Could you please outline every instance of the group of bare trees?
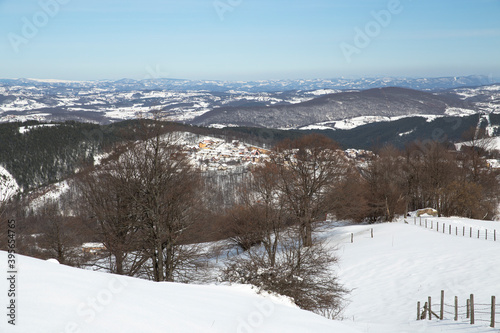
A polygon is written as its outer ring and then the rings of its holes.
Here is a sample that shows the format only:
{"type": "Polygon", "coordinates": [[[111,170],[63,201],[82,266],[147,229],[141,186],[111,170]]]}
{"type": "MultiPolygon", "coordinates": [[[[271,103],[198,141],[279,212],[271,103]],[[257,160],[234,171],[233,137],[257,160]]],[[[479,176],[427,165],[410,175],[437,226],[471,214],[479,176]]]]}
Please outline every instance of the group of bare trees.
{"type": "Polygon", "coordinates": [[[430,141],[412,143],[402,150],[389,146],[382,149],[355,174],[347,177],[344,182],[339,182],[339,191],[335,193],[334,201],[338,203],[334,208],[337,218],[344,218],[361,221],[392,221],[395,216],[426,207],[434,208],[443,216],[460,216],[479,219],[492,219],[496,216],[500,195],[499,171],[488,165],[487,157],[490,153],[488,138],[479,140],[473,139],[458,149],[452,144],[430,141]]]}
{"type": "Polygon", "coordinates": [[[347,169],[346,160],[333,142],[326,138],[318,135],[313,135],[294,140],[287,140],[276,146],[270,154],[269,160],[262,165],[253,167],[248,181],[242,187],[240,203],[230,210],[225,221],[232,229],[234,240],[246,251],[244,255],[236,257],[228,263],[223,271],[222,278],[227,281],[252,284],[263,290],[275,292],[289,297],[302,308],[321,313],[327,310],[333,315],[339,311],[342,297],[346,292],[337,281],[332,266],[337,258],[313,233],[315,228],[329,210],[331,189],[343,177],[347,169]]]}
{"type": "Polygon", "coordinates": [[[154,131],[153,135],[138,143],[133,143],[117,152],[101,167],[91,171],[77,181],[81,195],[82,211],[87,212],[89,218],[95,220],[99,234],[102,241],[114,259],[114,271],[119,274],[136,275],[140,273],[147,274],[153,281],[166,281],[183,280],[183,276],[189,268],[196,268],[197,259],[193,252],[193,245],[185,244],[185,236],[190,230],[200,211],[197,206],[200,200],[200,175],[191,165],[189,159],[180,147],[175,144],[175,135],[162,133],[161,125],[157,128],[147,128],[148,131],[154,131]]]}

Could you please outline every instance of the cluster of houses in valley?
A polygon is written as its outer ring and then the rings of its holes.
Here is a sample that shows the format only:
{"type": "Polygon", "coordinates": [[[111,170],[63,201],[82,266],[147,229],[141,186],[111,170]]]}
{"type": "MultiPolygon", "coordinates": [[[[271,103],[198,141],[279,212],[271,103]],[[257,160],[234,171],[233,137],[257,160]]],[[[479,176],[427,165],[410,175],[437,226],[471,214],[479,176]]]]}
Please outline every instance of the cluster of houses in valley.
{"type": "Polygon", "coordinates": [[[227,143],[225,140],[214,138],[203,138],[195,145],[191,145],[188,149],[194,164],[203,170],[225,170],[239,166],[244,166],[250,164],[256,164],[261,162],[268,157],[269,151],[265,149],[246,144],[236,140],[227,143]]]}
{"type": "Polygon", "coordinates": [[[361,149],[348,149],[344,151],[345,156],[350,160],[352,160],[358,162],[365,163],[373,159],[375,155],[372,151],[365,150],[361,149]]]}

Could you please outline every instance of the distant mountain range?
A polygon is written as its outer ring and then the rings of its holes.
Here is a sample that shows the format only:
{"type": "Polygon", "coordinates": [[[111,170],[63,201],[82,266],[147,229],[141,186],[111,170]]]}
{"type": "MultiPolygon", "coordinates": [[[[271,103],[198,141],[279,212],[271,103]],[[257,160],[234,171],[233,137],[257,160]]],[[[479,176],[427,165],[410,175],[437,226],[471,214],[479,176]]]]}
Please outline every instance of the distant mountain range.
{"type": "Polygon", "coordinates": [[[51,93],[68,91],[68,89],[82,89],[95,88],[119,91],[148,90],[150,89],[159,90],[186,91],[191,90],[198,91],[203,90],[213,92],[228,92],[232,91],[253,92],[280,92],[294,90],[309,90],[328,89],[349,90],[353,89],[360,90],[383,87],[401,87],[419,90],[443,90],[461,87],[469,87],[487,85],[500,82],[500,78],[495,78],[486,76],[475,75],[469,76],[431,78],[395,78],[391,77],[381,78],[369,78],[351,79],[345,78],[323,79],[283,80],[239,81],[195,80],[156,78],[139,80],[127,79],[115,80],[81,81],[48,80],[36,79],[0,79],[0,85],[28,87],[42,87],[51,93]]]}
{"type": "Polygon", "coordinates": [[[0,80],[0,122],[36,120],[41,121],[61,121],[72,120],[105,124],[123,120],[152,116],[152,110],[164,120],[214,127],[235,126],[250,126],[295,129],[346,129],[377,121],[389,121],[395,118],[416,115],[437,116],[500,112],[500,84],[488,84],[495,80],[482,76],[405,79],[400,78],[307,80],[286,80],[246,82],[200,81],[161,79],[102,81],[72,81],[25,79],[14,79],[0,80]]]}

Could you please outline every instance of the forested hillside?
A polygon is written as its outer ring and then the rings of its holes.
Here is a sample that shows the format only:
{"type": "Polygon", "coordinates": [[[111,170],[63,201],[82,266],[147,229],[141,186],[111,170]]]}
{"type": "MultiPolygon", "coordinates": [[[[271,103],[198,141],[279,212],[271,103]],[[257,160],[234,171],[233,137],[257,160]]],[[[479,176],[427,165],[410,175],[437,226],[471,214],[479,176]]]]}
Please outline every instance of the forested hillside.
{"type": "MultiPolygon", "coordinates": [[[[0,165],[4,166],[14,177],[22,190],[26,191],[36,187],[58,181],[74,173],[76,169],[92,163],[95,155],[119,142],[141,139],[142,132],[140,119],[106,125],[72,122],[56,123],[46,126],[39,122],[9,123],[0,124],[0,165]]],[[[311,133],[320,133],[339,143],[342,148],[375,149],[390,144],[402,149],[409,142],[431,140],[442,142],[451,141],[460,141],[464,132],[478,125],[484,127],[489,124],[477,114],[466,117],[441,117],[430,121],[423,117],[416,116],[388,122],[373,123],[346,130],[284,130],[250,127],[239,127],[219,129],[199,127],[173,123],[164,123],[177,130],[218,137],[230,140],[235,139],[262,146],[269,147],[284,139],[295,139],[311,133]]],[[[489,122],[494,134],[498,134],[498,126],[500,122],[500,115],[490,113],[489,122]]]]}
{"type": "Polygon", "coordinates": [[[0,162],[16,179],[21,189],[25,191],[35,187],[57,181],[63,177],[72,174],[78,168],[93,161],[93,156],[101,150],[103,146],[109,144],[117,139],[112,130],[106,132],[105,128],[95,124],[71,122],[57,123],[52,126],[42,126],[34,121],[24,123],[8,123],[0,125],[0,162]]]}

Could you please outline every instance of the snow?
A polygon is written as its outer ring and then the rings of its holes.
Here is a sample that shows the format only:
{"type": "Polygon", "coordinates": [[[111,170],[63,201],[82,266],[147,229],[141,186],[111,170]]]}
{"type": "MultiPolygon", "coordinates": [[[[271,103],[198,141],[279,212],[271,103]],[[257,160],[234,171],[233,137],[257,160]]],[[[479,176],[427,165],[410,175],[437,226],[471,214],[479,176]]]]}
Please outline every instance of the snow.
{"type": "Polygon", "coordinates": [[[329,229],[323,234],[337,250],[340,261],[338,265],[339,277],[342,283],[352,291],[348,299],[350,303],[344,311],[345,322],[350,322],[361,331],[368,332],[394,333],[407,332],[497,332],[485,322],[470,326],[463,317],[457,322],[453,322],[453,315],[446,315],[443,321],[434,320],[416,321],[416,301],[421,301],[422,307],[428,296],[434,297],[433,305],[439,303],[440,291],[445,290],[445,303],[453,304],[454,296],[458,296],[460,306],[464,305],[470,294],[474,294],[477,303],[488,304],[492,295],[500,296],[500,265],[497,266],[500,243],[492,240],[492,229],[500,230],[500,222],[481,221],[457,218],[428,218],[429,228],[431,219],[435,222],[433,230],[419,226],[419,218],[416,226],[412,217],[407,225],[401,220],[397,223],[387,223],[374,225],[348,226],[329,229]],[[484,240],[484,233],[477,239],[477,228],[490,230],[490,241],[484,240]],[[436,221],[446,224],[446,233],[436,232],[436,221]],[[453,235],[457,226],[460,236],[448,235],[448,226],[451,222],[453,235]],[[473,239],[469,238],[469,227],[474,228],[473,239]],[[466,237],[461,236],[463,226],[466,226],[466,237]],[[370,228],[374,228],[374,239],[370,237],[370,228]],[[354,233],[354,243],[350,243],[350,233],[354,233]]]}
{"type": "Polygon", "coordinates": [[[24,134],[35,128],[46,127],[51,127],[58,126],[58,124],[41,124],[39,125],[21,126],[19,128],[19,132],[20,134],[24,134]]]}
{"type": "MultiPolygon", "coordinates": [[[[41,194],[32,199],[30,203],[30,208],[36,211],[43,206],[46,202],[57,202],[61,196],[69,190],[70,186],[67,180],[66,180],[53,184],[52,184],[45,188],[41,188],[41,194]]],[[[34,193],[37,194],[39,193],[34,193]]]]}
{"type": "MultiPolygon", "coordinates": [[[[490,150],[500,150],[500,137],[491,137],[489,138],[476,140],[475,144],[484,145],[490,150]]],[[[459,150],[461,149],[462,145],[466,145],[467,146],[473,144],[473,142],[469,141],[465,142],[461,142],[455,144],[456,149],[459,150]]]]}
{"type": "Polygon", "coordinates": [[[5,168],[0,165],[0,202],[3,200],[7,199],[13,195],[19,190],[19,186],[14,178],[5,168]]]}
{"type": "MultiPolygon", "coordinates": [[[[445,304],[453,304],[454,296],[458,296],[459,305],[463,306],[470,294],[474,293],[476,304],[488,304],[492,295],[500,296],[500,265],[497,265],[500,242],[475,238],[477,230],[500,230],[500,222],[474,220],[453,217],[447,218],[428,218],[428,229],[420,225],[420,219],[408,218],[408,225],[401,218],[398,222],[369,225],[351,225],[343,223],[330,223],[317,235],[327,240],[340,259],[336,266],[340,282],[352,291],[347,297],[348,303],[343,313],[344,321],[332,321],[295,307],[286,298],[265,294],[257,294],[250,286],[234,285],[190,285],[171,283],[159,283],[87,270],[82,270],[22,256],[17,256],[18,264],[17,324],[15,328],[0,320],[0,332],[164,332],[300,332],[364,332],[381,333],[422,332],[497,332],[479,319],[475,325],[470,325],[465,317],[453,322],[453,315],[445,314],[445,320],[416,320],[416,301],[426,302],[428,296],[432,296],[435,313],[439,311],[438,304],[441,289],[445,291],[445,304]],[[436,230],[436,222],[460,228],[475,228],[474,237],[450,235],[436,230]],[[354,243],[350,242],[350,234],[354,234],[354,243]],[[373,227],[374,237],[369,236],[373,227]],[[433,229],[429,228],[432,219],[433,229]]],[[[0,290],[8,290],[7,279],[1,279],[0,290]]],[[[6,262],[6,252],[0,252],[0,262],[6,262]]],[[[3,293],[4,304],[8,293],[3,293]]],[[[485,318],[477,313],[476,319],[485,318]]]]}
{"type": "Polygon", "coordinates": [[[461,116],[463,117],[475,114],[477,111],[469,109],[457,108],[452,108],[450,107],[446,109],[445,114],[445,115],[452,116],[461,116]]]}
{"type": "MultiPolygon", "coordinates": [[[[162,332],[189,333],[232,332],[292,332],[337,332],[354,333],[358,331],[341,322],[332,321],[290,305],[288,300],[268,295],[258,295],[248,286],[220,286],[210,285],[206,286],[169,283],[157,283],[149,281],[73,268],[23,256],[17,256],[18,265],[16,302],[17,310],[16,326],[9,325],[4,314],[4,319],[0,321],[0,332],[30,333],[35,332],[104,332],[113,333],[162,332]]],[[[0,279],[0,290],[9,290],[7,279],[0,279]]],[[[0,251],[0,262],[7,263],[7,253],[0,251]]],[[[7,304],[7,292],[2,293],[2,303],[7,304]]]]}

